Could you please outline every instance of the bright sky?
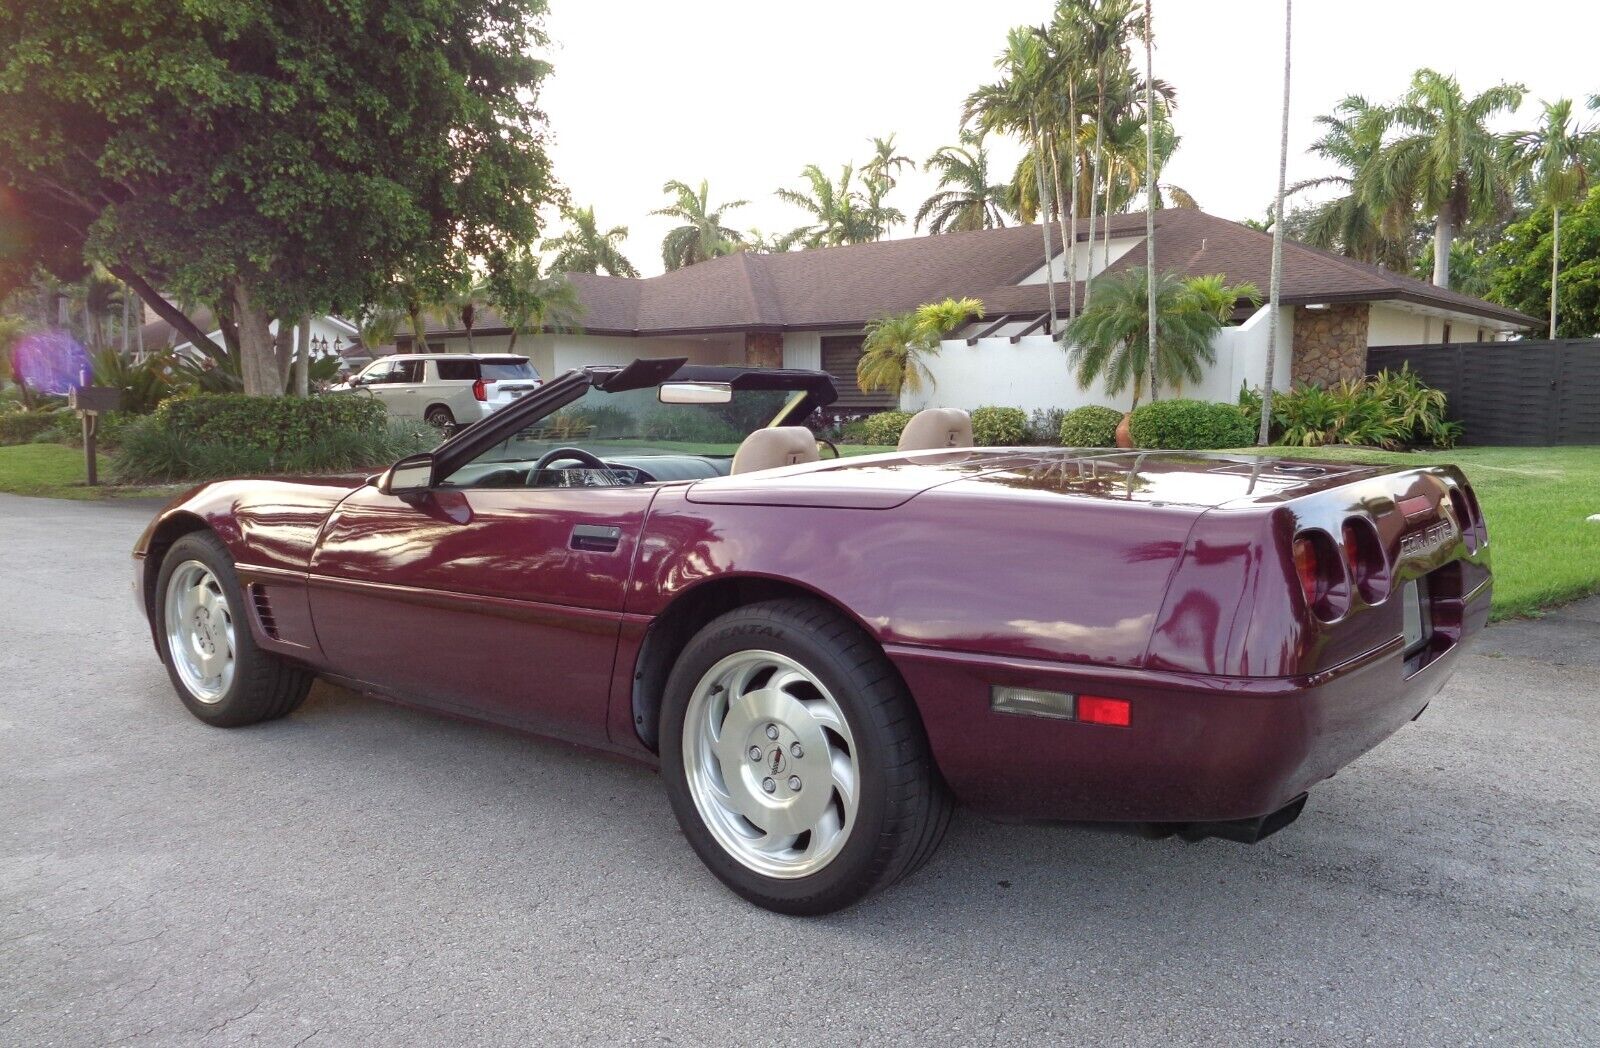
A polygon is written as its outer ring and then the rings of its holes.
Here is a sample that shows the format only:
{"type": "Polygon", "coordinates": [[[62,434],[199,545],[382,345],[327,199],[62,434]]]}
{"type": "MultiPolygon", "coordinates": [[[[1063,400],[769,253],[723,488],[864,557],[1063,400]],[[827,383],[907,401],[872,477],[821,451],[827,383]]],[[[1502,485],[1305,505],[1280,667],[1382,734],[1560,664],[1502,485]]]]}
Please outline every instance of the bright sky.
{"type": "MultiPolygon", "coordinates": [[[[871,137],[895,132],[901,151],[920,162],[938,146],[956,142],[961,101],[972,88],[994,76],[993,61],[1010,26],[1048,19],[1051,0],[811,0],[804,4],[756,0],[550,0],[556,70],[540,101],[550,117],[556,173],[580,205],[594,205],[602,226],[628,225],[627,255],[645,275],[661,272],[660,242],[671,221],[647,215],[666,201],[659,190],[667,179],[710,180],[713,204],[742,197],[751,203],[729,214],[733,227],[781,233],[802,223],[804,214],[772,196],[778,186],[799,186],[799,170],[813,161],[834,175],[843,162],[868,157],[871,137]]],[[[1296,6],[1289,181],[1324,173],[1305,149],[1316,135],[1311,119],[1351,92],[1391,101],[1420,65],[1455,74],[1474,92],[1500,79],[1524,82],[1531,99],[1509,126],[1532,126],[1538,98],[1586,98],[1600,89],[1592,48],[1600,33],[1600,4],[1582,0],[1524,0],[1512,6],[1479,0],[1302,0],[1296,6]]],[[[1282,0],[1157,0],[1155,72],[1178,90],[1177,127],[1184,140],[1164,179],[1188,189],[1206,210],[1227,218],[1262,217],[1275,192],[1281,94],[1283,11],[1282,0]]],[[[934,187],[934,178],[907,170],[889,200],[910,216],[934,187]]],[[[1008,178],[1019,151],[1013,144],[990,143],[996,181],[1008,178]]]]}

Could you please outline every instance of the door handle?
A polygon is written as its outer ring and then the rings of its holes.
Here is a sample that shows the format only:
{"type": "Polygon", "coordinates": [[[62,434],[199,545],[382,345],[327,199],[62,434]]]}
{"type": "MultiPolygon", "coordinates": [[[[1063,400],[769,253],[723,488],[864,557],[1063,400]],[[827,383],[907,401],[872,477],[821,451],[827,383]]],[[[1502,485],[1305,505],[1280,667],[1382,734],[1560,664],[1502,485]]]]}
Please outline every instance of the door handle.
{"type": "Polygon", "coordinates": [[[620,527],[614,526],[586,525],[578,525],[573,528],[569,542],[569,547],[575,550],[597,552],[613,552],[618,549],[622,532],[620,527]]]}

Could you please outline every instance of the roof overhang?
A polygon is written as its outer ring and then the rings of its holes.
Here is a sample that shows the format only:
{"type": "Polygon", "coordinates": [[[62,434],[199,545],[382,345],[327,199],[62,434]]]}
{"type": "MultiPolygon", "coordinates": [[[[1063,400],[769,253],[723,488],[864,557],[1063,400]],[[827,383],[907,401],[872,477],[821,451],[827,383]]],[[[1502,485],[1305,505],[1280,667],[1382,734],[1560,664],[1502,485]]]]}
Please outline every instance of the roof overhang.
{"type": "Polygon", "coordinates": [[[1483,309],[1473,309],[1464,304],[1452,303],[1447,304],[1424,294],[1397,289],[1392,291],[1356,292],[1316,295],[1287,295],[1281,297],[1282,305],[1303,306],[1364,303],[1393,305],[1409,311],[1438,316],[1450,316],[1478,323],[1496,324],[1507,330],[1534,328],[1540,321],[1516,311],[1493,306],[1489,303],[1482,303],[1483,309]]]}

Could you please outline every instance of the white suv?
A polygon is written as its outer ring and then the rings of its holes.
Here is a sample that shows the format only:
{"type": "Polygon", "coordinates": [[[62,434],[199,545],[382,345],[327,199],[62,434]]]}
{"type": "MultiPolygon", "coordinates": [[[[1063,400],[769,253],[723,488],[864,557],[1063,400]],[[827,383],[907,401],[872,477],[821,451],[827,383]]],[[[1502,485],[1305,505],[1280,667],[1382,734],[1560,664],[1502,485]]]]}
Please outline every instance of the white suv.
{"type": "Polygon", "coordinates": [[[523,356],[483,354],[397,354],[379,358],[332,391],[369,393],[382,401],[391,415],[423,419],[447,432],[480,420],[541,386],[541,379],[531,362],[523,356]]]}

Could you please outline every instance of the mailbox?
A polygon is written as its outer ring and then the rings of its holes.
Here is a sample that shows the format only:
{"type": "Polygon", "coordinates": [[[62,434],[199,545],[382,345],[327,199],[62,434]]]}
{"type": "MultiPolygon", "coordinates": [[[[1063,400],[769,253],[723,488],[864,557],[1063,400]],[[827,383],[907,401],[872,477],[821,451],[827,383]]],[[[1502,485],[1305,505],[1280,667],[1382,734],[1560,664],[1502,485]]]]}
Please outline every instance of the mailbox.
{"type": "Polygon", "coordinates": [[[115,411],[120,408],[123,390],[113,387],[82,386],[68,392],[68,406],[74,411],[97,414],[115,411]]]}

